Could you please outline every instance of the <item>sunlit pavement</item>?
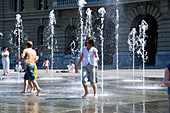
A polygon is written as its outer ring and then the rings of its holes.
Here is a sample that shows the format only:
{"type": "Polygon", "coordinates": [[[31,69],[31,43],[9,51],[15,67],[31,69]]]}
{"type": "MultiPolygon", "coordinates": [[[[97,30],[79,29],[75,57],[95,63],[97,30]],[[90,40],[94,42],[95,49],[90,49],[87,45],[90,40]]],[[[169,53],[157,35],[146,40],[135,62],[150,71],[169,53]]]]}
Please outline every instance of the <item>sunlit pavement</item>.
{"type": "MultiPolygon", "coordinates": [[[[85,100],[80,97],[84,94],[83,86],[81,84],[81,77],[80,73],[60,73],[61,70],[55,70],[48,75],[46,74],[44,70],[38,70],[38,82],[43,91],[42,91],[38,97],[34,94],[30,94],[30,87],[29,87],[26,95],[19,92],[23,90],[24,79],[23,79],[24,73],[16,73],[12,72],[7,76],[0,75],[0,113],[54,113],[61,113],[65,112],[72,113],[168,113],[168,102],[166,88],[163,83],[164,70],[160,69],[149,69],[145,70],[145,82],[143,83],[143,70],[134,70],[134,78],[132,71],[127,69],[121,70],[121,69],[117,72],[116,70],[104,70],[103,75],[103,95],[102,92],[102,73],[100,69],[98,73],[99,77],[98,89],[97,91],[99,99],[94,101],[92,87],[88,84],[89,94],[85,100]]],[[[0,73],[2,73],[1,69],[0,73]]]]}

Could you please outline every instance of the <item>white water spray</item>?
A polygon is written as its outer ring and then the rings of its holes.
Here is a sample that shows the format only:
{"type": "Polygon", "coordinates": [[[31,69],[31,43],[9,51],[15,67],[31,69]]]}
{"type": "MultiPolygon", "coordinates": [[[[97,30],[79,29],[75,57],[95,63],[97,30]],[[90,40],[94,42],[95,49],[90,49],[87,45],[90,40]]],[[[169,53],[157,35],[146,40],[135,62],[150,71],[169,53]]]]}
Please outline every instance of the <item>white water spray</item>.
{"type": "Polygon", "coordinates": [[[13,32],[15,36],[18,36],[18,41],[17,39],[18,43],[18,58],[20,58],[20,50],[21,42],[20,44],[21,40],[21,33],[23,32],[23,28],[21,16],[22,15],[18,14],[16,16],[16,21],[17,21],[14,32],[13,32]]]}
{"type": "Polygon", "coordinates": [[[145,33],[148,28],[148,25],[143,19],[140,26],[139,24],[139,33],[140,33],[138,37],[137,38],[138,43],[137,44],[137,54],[141,55],[143,63],[143,88],[145,84],[144,85],[145,81],[145,76],[144,78],[145,72],[144,73],[145,66],[145,62],[148,58],[147,53],[147,51],[145,51],[146,40],[144,39],[147,37],[146,33],[145,33]]]}
{"type": "Polygon", "coordinates": [[[54,10],[52,10],[49,15],[49,23],[51,34],[50,33],[51,43],[51,69],[53,72],[53,59],[54,49],[53,51],[54,48],[54,43],[53,42],[54,38],[53,40],[54,34],[54,24],[56,24],[56,20],[54,12],[54,10]]]}
{"type": "MultiPolygon", "coordinates": [[[[81,33],[81,37],[80,35],[81,39],[81,46],[80,50],[82,50],[83,46],[83,33],[84,35],[83,30],[84,32],[83,27],[83,23],[84,25],[83,20],[83,11],[82,10],[85,5],[86,4],[88,3],[84,0],[80,0],[78,1],[79,9],[80,18],[80,22],[81,28],[80,26],[81,33]]],[[[81,71],[82,69],[82,62],[81,64],[81,71]]],[[[81,82],[82,80],[82,75],[81,77],[81,82]]]]}
{"type": "Polygon", "coordinates": [[[118,43],[119,40],[118,41],[119,38],[119,0],[117,0],[116,3],[116,66],[117,74],[117,78],[118,80],[118,75],[119,63],[118,65],[119,61],[118,56],[119,48],[118,50],[119,46],[118,48],[119,44],[119,41],[118,43]]]}
{"type": "MultiPolygon", "coordinates": [[[[91,23],[92,14],[91,16],[92,11],[89,7],[86,11],[86,16],[87,14],[86,19],[86,24],[84,32],[84,34],[88,34],[88,37],[91,37],[92,36],[91,32],[92,34],[92,21],[91,23]]],[[[85,37],[84,36],[84,38],[85,38],[85,37]]]]}
{"type": "Polygon", "coordinates": [[[104,61],[103,56],[104,58],[103,51],[103,45],[104,39],[103,35],[104,21],[104,16],[106,12],[104,8],[103,7],[99,9],[98,12],[101,16],[101,23],[100,34],[101,44],[101,48],[102,62],[102,96],[103,94],[103,66],[104,64],[103,59],[104,61]]]}
{"type": "Polygon", "coordinates": [[[128,42],[127,42],[129,45],[129,51],[131,51],[133,55],[133,60],[132,58],[133,62],[133,81],[134,79],[134,73],[135,59],[135,46],[137,42],[135,41],[136,37],[136,30],[134,27],[131,32],[129,34],[128,38],[128,42]]]}

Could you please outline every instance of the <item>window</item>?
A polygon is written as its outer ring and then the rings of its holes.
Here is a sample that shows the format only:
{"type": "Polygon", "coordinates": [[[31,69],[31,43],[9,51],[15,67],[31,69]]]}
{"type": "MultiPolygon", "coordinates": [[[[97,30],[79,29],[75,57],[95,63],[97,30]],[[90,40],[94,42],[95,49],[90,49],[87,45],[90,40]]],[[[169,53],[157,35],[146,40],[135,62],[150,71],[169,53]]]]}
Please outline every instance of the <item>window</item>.
{"type": "Polygon", "coordinates": [[[38,0],[38,3],[37,10],[42,10],[49,9],[49,0],[38,0]]]}
{"type": "Polygon", "coordinates": [[[24,0],[11,0],[11,11],[15,12],[24,11],[24,0]]]}
{"type": "Polygon", "coordinates": [[[37,39],[38,45],[44,44],[43,43],[43,37],[44,39],[43,35],[44,27],[42,26],[41,25],[38,29],[38,41],[37,39]]]}

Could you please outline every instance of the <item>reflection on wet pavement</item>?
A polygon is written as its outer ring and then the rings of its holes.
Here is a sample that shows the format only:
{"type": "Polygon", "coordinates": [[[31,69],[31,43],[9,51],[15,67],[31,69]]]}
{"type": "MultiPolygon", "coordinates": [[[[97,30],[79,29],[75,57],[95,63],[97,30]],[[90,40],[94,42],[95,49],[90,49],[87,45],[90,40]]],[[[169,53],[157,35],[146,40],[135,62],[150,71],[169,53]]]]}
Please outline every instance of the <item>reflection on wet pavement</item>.
{"type": "Polygon", "coordinates": [[[93,91],[89,83],[89,86],[88,84],[89,94],[86,99],[81,99],[82,94],[83,96],[84,91],[80,81],[80,73],[76,74],[62,73],[54,73],[53,77],[45,75],[43,71],[39,71],[38,76],[38,82],[40,86],[43,90],[39,97],[35,96],[37,94],[32,94],[28,91],[30,91],[30,86],[26,95],[19,93],[23,88],[23,74],[18,75],[17,73],[13,73],[8,76],[1,76],[0,81],[0,113],[60,113],[168,113],[168,100],[166,92],[166,88],[162,82],[162,78],[158,79],[148,78],[146,80],[145,87],[142,86],[143,84],[140,76],[136,77],[137,81],[132,81],[130,75],[126,75],[126,73],[121,73],[121,77],[117,78],[109,71],[104,72],[104,95],[101,95],[101,76],[99,75],[98,93],[99,99],[94,101],[93,96],[93,91]]]}

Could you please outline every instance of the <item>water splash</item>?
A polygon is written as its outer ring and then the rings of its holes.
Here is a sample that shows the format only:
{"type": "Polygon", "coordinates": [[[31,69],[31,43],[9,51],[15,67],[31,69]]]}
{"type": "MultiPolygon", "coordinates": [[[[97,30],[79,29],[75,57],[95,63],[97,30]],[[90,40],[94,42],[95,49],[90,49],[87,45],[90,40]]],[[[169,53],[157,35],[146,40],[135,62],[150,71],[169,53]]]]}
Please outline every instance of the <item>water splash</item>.
{"type": "Polygon", "coordinates": [[[119,0],[117,0],[116,3],[116,63],[117,77],[118,80],[118,75],[119,63],[118,65],[119,61],[118,56],[119,49],[118,45],[119,47],[119,0]]]}
{"type": "Polygon", "coordinates": [[[136,51],[138,55],[140,55],[142,57],[143,65],[143,86],[144,88],[145,79],[144,77],[145,73],[144,75],[145,63],[148,58],[147,53],[147,51],[145,49],[146,42],[145,38],[147,37],[146,33],[145,33],[148,28],[148,25],[143,19],[140,26],[139,24],[139,36],[136,36],[136,30],[134,27],[132,30],[129,34],[128,38],[128,42],[127,42],[129,45],[129,51],[132,51],[133,53],[133,81],[134,79],[134,63],[135,65],[134,56],[134,52],[136,51]]]}
{"type": "Polygon", "coordinates": [[[52,10],[49,15],[49,25],[51,29],[51,37],[50,35],[51,39],[51,70],[53,70],[53,47],[54,49],[53,44],[54,28],[54,24],[56,24],[56,18],[55,20],[54,10],[52,10]]]}
{"type": "Polygon", "coordinates": [[[78,1],[79,9],[80,18],[80,22],[81,28],[80,26],[81,32],[81,51],[83,47],[83,35],[84,33],[83,34],[84,28],[83,30],[84,25],[82,24],[84,24],[83,19],[83,13],[82,9],[85,5],[86,4],[88,3],[84,0],[80,0],[78,1]]]}
{"type": "Polygon", "coordinates": [[[84,0],[79,0],[78,2],[79,8],[83,8],[85,5],[86,4],[88,3],[84,0]]]}
{"type": "MultiPolygon", "coordinates": [[[[84,30],[84,34],[85,34],[89,37],[93,36],[92,35],[92,21],[91,23],[92,14],[91,16],[92,10],[89,8],[87,8],[86,13],[87,17],[86,15],[86,25],[84,30]]],[[[84,40],[86,37],[87,36],[84,36],[84,40]]]]}
{"type": "Polygon", "coordinates": [[[103,66],[104,64],[103,59],[104,61],[103,56],[104,58],[103,49],[103,45],[104,39],[103,35],[104,21],[104,16],[106,12],[104,8],[103,7],[99,9],[98,12],[100,14],[101,18],[101,28],[99,29],[100,33],[101,44],[101,48],[102,62],[102,96],[103,94],[103,66]]]}
{"type": "Polygon", "coordinates": [[[23,32],[23,28],[22,25],[23,27],[22,22],[21,16],[22,15],[18,14],[16,16],[17,23],[16,24],[16,30],[15,28],[14,33],[17,37],[18,34],[18,58],[20,58],[20,44],[21,36],[21,32],[23,32]]]}
{"type": "MultiPolygon", "coordinates": [[[[82,9],[85,5],[86,4],[88,3],[84,0],[80,0],[78,1],[79,9],[80,18],[80,22],[81,28],[80,26],[81,34],[81,51],[83,47],[83,23],[84,25],[83,18],[83,13],[82,9]]],[[[82,62],[81,64],[81,71],[82,69],[82,62]]],[[[81,79],[82,81],[82,76],[81,79]]]]}
{"type": "Polygon", "coordinates": [[[51,10],[49,14],[49,25],[48,23],[47,30],[45,35],[46,39],[45,37],[44,42],[47,42],[43,44],[47,45],[46,46],[48,50],[49,48],[51,51],[51,57],[50,55],[51,61],[51,70],[53,70],[53,66],[54,62],[53,58],[54,54],[54,51],[58,51],[57,39],[54,39],[54,24],[56,24],[56,20],[54,12],[54,10],[51,10]]]}
{"type": "Polygon", "coordinates": [[[79,39],[77,37],[76,41],[73,40],[70,45],[71,49],[71,52],[74,56],[78,51],[79,50],[77,46],[78,46],[77,40],[79,39]]]}
{"type": "Polygon", "coordinates": [[[139,33],[140,33],[138,37],[137,35],[137,47],[136,45],[137,49],[136,47],[137,51],[137,54],[141,55],[143,63],[143,88],[145,84],[144,85],[145,81],[145,77],[144,79],[145,72],[144,74],[145,65],[145,61],[148,59],[147,52],[145,49],[146,42],[145,38],[147,37],[146,33],[145,33],[149,26],[148,25],[143,19],[140,26],[139,24],[139,33]]]}
{"type": "Polygon", "coordinates": [[[9,39],[10,37],[9,44],[12,46],[10,46],[12,50],[12,52],[16,53],[14,54],[18,53],[18,58],[20,58],[20,55],[21,45],[25,44],[26,41],[28,41],[28,37],[26,34],[25,36],[24,29],[22,22],[21,15],[20,14],[16,14],[16,22],[14,30],[10,31],[13,32],[9,34],[9,39]]]}
{"type": "Polygon", "coordinates": [[[129,51],[131,51],[133,55],[133,81],[134,79],[134,73],[135,59],[135,46],[137,42],[136,41],[136,32],[137,32],[135,28],[134,27],[130,33],[129,32],[128,38],[128,42],[127,42],[129,45],[129,51]]]}

